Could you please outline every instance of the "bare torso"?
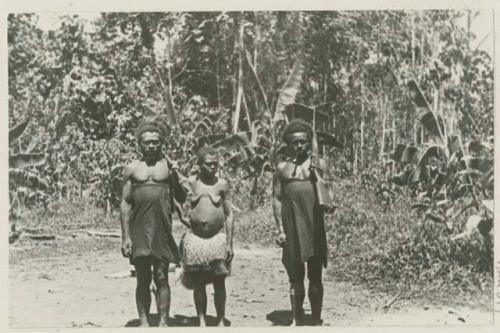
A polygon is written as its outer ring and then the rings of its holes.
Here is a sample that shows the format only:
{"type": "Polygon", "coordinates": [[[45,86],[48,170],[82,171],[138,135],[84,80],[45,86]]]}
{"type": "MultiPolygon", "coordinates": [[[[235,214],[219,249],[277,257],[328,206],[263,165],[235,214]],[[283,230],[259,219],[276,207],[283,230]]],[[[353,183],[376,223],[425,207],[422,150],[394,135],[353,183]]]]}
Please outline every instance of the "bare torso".
{"type": "Polygon", "coordinates": [[[168,183],[170,174],[170,171],[166,160],[162,159],[153,165],[148,165],[143,161],[139,161],[133,162],[131,166],[131,170],[130,179],[133,185],[138,184],[149,184],[147,183],[157,184],[168,183]]]}
{"type": "Polygon", "coordinates": [[[204,184],[200,179],[195,178],[190,181],[191,194],[190,199],[191,208],[188,215],[193,233],[198,236],[204,238],[208,238],[212,237],[218,233],[224,228],[225,216],[223,204],[225,192],[225,186],[223,181],[219,180],[213,185],[204,184]]]}

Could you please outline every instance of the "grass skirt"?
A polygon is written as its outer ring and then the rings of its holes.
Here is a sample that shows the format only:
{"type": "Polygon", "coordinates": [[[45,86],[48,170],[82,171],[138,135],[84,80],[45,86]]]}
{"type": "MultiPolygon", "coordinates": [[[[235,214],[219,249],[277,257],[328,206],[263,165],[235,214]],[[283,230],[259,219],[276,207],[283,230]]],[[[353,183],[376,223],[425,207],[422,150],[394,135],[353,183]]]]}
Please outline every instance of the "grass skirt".
{"type": "Polygon", "coordinates": [[[201,283],[206,284],[212,283],[214,279],[228,276],[230,273],[230,265],[227,260],[226,245],[226,233],[220,233],[211,238],[207,239],[201,238],[191,232],[185,234],[182,239],[180,247],[181,251],[181,260],[183,268],[182,275],[182,283],[186,288],[191,289],[197,284],[201,283]]]}

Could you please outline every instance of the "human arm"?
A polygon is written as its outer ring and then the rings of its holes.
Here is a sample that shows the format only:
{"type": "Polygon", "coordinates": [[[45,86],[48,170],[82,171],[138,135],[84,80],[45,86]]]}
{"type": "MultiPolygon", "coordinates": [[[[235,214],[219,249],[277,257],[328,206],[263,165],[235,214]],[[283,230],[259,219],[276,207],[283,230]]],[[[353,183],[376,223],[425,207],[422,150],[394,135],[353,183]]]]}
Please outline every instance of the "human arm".
{"type": "Polygon", "coordinates": [[[281,171],[284,167],[284,163],[280,163],[277,168],[273,176],[273,188],[272,199],[273,213],[275,221],[277,228],[277,233],[278,235],[276,241],[280,246],[284,246],[286,240],[286,236],[284,232],[281,213],[282,208],[281,195],[281,171]]]}
{"type": "Polygon", "coordinates": [[[173,200],[174,204],[174,208],[181,223],[185,225],[186,227],[191,228],[191,225],[188,218],[186,213],[184,212],[187,210],[185,206],[185,204],[182,204],[178,202],[175,199],[173,200]]]}
{"type": "Polygon", "coordinates": [[[227,237],[227,243],[226,250],[228,261],[231,261],[234,255],[233,246],[234,224],[234,219],[232,210],[231,205],[229,200],[230,194],[230,189],[229,185],[226,181],[222,181],[221,188],[221,194],[223,201],[223,206],[225,218],[225,230],[227,237]]]}
{"type": "Polygon", "coordinates": [[[187,194],[190,188],[189,183],[189,179],[183,175],[178,171],[178,166],[177,162],[173,162],[169,160],[167,160],[169,166],[171,170],[171,181],[172,199],[173,207],[178,217],[182,224],[189,228],[191,227],[187,217],[186,210],[186,204],[187,194]]]}
{"type": "Polygon", "coordinates": [[[121,249],[123,257],[128,257],[131,255],[131,251],[132,245],[130,235],[130,214],[131,206],[130,201],[132,190],[132,183],[131,179],[132,171],[132,164],[124,168],[123,181],[122,194],[120,206],[120,217],[122,236],[122,244],[121,249]]]}
{"type": "Polygon", "coordinates": [[[187,196],[187,189],[184,184],[189,180],[179,172],[177,162],[168,161],[171,169],[171,187],[175,201],[181,204],[181,205],[185,203],[187,196]]]}
{"type": "MultiPolygon", "coordinates": [[[[320,175],[323,180],[328,192],[329,196],[333,203],[333,199],[334,197],[333,195],[333,191],[331,181],[329,175],[329,167],[328,163],[325,159],[321,158],[319,160],[319,166],[318,170],[320,175]]],[[[336,210],[337,206],[333,204],[333,205],[324,211],[328,214],[332,213],[336,210]]]]}

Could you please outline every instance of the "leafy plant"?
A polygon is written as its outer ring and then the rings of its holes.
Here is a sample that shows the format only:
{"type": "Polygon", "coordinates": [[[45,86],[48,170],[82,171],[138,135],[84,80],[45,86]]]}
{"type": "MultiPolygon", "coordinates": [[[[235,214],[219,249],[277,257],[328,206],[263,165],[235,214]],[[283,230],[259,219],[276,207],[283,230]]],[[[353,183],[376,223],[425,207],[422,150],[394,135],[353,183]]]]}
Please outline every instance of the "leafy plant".
{"type": "Polygon", "coordinates": [[[30,122],[26,121],[18,124],[9,129],[9,182],[15,182],[16,186],[9,192],[11,205],[10,206],[9,217],[11,233],[9,236],[9,242],[14,241],[17,236],[15,224],[16,212],[17,207],[24,201],[31,199],[37,195],[44,193],[40,190],[48,189],[48,184],[34,171],[28,169],[31,167],[41,165],[45,162],[45,154],[31,151],[33,144],[28,145],[28,151],[15,153],[15,145],[23,134],[30,122]]]}
{"type": "MultiPolygon", "coordinates": [[[[483,140],[472,140],[464,145],[460,136],[456,134],[448,135],[443,119],[432,110],[415,81],[411,80],[409,85],[416,93],[414,98],[415,104],[428,110],[420,117],[420,122],[430,136],[431,142],[421,148],[407,145],[399,145],[392,155],[394,161],[398,162],[403,170],[392,178],[393,182],[400,186],[409,185],[415,188],[414,194],[419,200],[412,206],[425,212],[423,216],[436,222],[446,223],[451,231],[454,222],[458,216],[469,208],[474,207],[479,210],[483,200],[492,200],[493,172],[493,146],[490,142],[483,140]]],[[[487,212],[483,210],[484,219],[488,220],[487,212]]]]}

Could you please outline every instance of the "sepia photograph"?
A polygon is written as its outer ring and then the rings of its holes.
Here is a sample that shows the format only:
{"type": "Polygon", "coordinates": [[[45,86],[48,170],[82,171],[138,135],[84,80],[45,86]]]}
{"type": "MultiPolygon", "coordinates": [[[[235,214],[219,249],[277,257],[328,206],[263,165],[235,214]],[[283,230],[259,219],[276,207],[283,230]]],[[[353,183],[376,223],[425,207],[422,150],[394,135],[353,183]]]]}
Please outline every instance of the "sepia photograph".
{"type": "Polygon", "coordinates": [[[494,200],[494,52],[495,32],[493,8],[446,8],[448,9],[175,11],[18,11],[6,13],[8,117],[8,145],[8,274],[8,329],[37,329],[155,327],[416,326],[493,326],[495,313],[494,200]]]}

